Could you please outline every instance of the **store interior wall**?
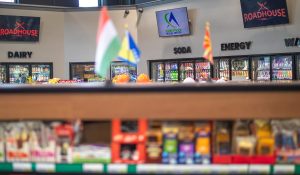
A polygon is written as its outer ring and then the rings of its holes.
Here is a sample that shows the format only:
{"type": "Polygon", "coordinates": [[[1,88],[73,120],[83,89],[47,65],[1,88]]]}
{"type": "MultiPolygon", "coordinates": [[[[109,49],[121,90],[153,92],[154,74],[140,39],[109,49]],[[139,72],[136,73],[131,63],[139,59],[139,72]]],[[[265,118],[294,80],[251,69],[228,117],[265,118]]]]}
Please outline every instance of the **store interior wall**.
{"type": "MultiPolygon", "coordinates": [[[[64,17],[64,46],[65,50],[64,55],[64,71],[65,69],[64,77],[69,79],[69,62],[94,62],[95,58],[96,46],[96,40],[98,23],[99,15],[99,11],[79,11],[74,12],[65,12],[64,17]]],[[[126,15],[124,10],[109,10],[109,14],[116,28],[120,38],[120,40],[123,40],[125,33],[125,24],[129,24],[129,30],[136,42],[137,40],[137,29],[136,25],[137,17],[137,10],[130,10],[130,14],[126,15]]],[[[109,69],[105,78],[110,79],[110,74],[109,69]]],[[[113,61],[118,61],[117,56],[113,61]]]]}
{"type": "Polygon", "coordinates": [[[39,62],[37,63],[46,62],[53,62],[53,76],[63,78],[64,74],[64,19],[64,12],[46,11],[32,10],[12,9],[0,8],[0,15],[30,16],[35,17],[40,17],[41,21],[40,26],[40,35],[39,42],[13,41],[0,41],[0,62],[39,62]],[[8,50],[13,52],[27,51],[32,52],[31,58],[21,59],[8,59],[8,50]]]}
{"type": "Polygon", "coordinates": [[[259,27],[247,29],[244,28],[240,2],[240,0],[185,0],[157,6],[153,6],[144,8],[144,12],[138,15],[138,41],[141,52],[141,60],[138,66],[138,74],[143,73],[148,73],[148,60],[170,59],[189,58],[193,58],[202,57],[204,52],[203,43],[205,31],[206,21],[210,21],[210,30],[214,56],[224,56],[245,55],[292,52],[300,52],[300,48],[298,47],[285,48],[284,38],[293,37],[299,37],[300,19],[300,1],[291,0],[287,0],[288,11],[289,15],[290,23],[286,25],[269,26],[265,27],[259,27]],[[159,37],[158,33],[156,17],[156,11],[171,9],[181,7],[187,7],[189,18],[191,21],[191,35],[186,36],[166,37],[159,37]],[[246,42],[251,41],[253,42],[250,50],[228,51],[221,51],[221,43],[242,42],[246,42]],[[192,50],[192,54],[179,54],[175,55],[173,51],[174,47],[186,47],[190,46],[192,50]]]}

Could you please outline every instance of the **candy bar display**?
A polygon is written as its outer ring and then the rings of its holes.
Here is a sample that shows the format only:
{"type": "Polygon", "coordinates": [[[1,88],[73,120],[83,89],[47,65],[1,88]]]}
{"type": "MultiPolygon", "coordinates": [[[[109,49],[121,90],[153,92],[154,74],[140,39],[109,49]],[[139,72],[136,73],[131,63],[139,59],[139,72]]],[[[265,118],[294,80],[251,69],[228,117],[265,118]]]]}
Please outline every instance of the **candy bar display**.
{"type": "Polygon", "coordinates": [[[6,161],[9,162],[28,162],[31,160],[30,157],[30,150],[29,145],[30,147],[29,140],[29,132],[25,122],[10,122],[5,125],[5,129],[4,133],[6,142],[5,144],[6,148],[6,161]]]}
{"type": "Polygon", "coordinates": [[[174,122],[164,122],[163,125],[162,129],[163,135],[163,146],[162,163],[165,164],[177,164],[178,162],[178,134],[179,130],[178,123],[174,122]]]}
{"type": "Polygon", "coordinates": [[[36,122],[29,122],[28,125],[30,132],[30,145],[31,161],[34,162],[50,162],[54,163],[55,161],[55,155],[56,145],[54,129],[55,123],[49,123],[38,121],[36,122]]]}
{"type": "Polygon", "coordinates": [[[3,126],[0,122],[0,162],[4,162],[5,160],[5,154],[4,145],[5,143],[4,130],[3,126]]]}
{"type": "Polygon", "coordinates": [[[111,162],[111,148],[106,145],[99,145],[95,144],[95,145],[88,144],[86,145],[82,145],[74,146],[73,159],[73,163],[106,163],[106,164],[111,162]]]}
{"type": "Polygon", "coordinates": [[[232,131],[231,130],[232,126],[232,122],[230,121],[217,121],[213,122],[213,141],[212,139],[213,145],[213,158],[212,160],[214,164],[230,164],[231,162],[231,144],[232,140],[231,135],[232,131]]]}
{"type": "Polygon", "coordinates": [[[74,136],[73,127],[70,125],[61,125],[55,127],[56,139],[57,137],[56,144],[56,162],[59,163],[72,163],[72,159],[73,157],[72,152],[73,154],[74,136]]]}
{"type": "Polygon", "coordinates": [[[112,142],[111,146],[112,152],[112,162],[115,163],[128,163],[130,164],[145,163],[145,147],[147,127],[147,120],[141,119],[137,121],[123,121],[116,119],[115,118],[112,122],[112,142]]]}
{"type": "Polygon", "coordinates": [[[196,139],[195,144],[195,163],[198,164],[210,164],[211,162],[211,144],[210,146],[211,141],[210,136],[211,138],[211,123],[209,122],[196,122],[195,125],[195,135],[196,139]]]}
{"type": "Polygon", "coordinates": [[[178,140],[179,142],[179,148],[178,163],[181,164],[194,164],[195,144],[194,145],[195,134],[193,130],[194,128],[194,126],[192,122],[182,122],[179,128],[178,140]]]}
{"type": "Polygon", "coordinates": [[[147,141],[146,142],[146,163],[161,163],[162,161],[162,146],[163,142],[162,129],[162,123],[160,122],[148,122],[150,123],[148,133],[147,131],[146,137],[147,141]]]}

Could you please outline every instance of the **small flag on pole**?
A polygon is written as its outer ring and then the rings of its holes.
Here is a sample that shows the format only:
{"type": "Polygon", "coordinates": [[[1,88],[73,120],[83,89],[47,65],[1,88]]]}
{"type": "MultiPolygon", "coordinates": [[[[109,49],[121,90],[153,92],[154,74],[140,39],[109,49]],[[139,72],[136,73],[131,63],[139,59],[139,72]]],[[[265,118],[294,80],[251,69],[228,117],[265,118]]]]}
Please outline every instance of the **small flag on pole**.
{"type": "Polygon", "coordinates": [[[203,57],[208,60],[209,60],[212,65],[214,64],[214,62],[212,52],[212,47],[210,35],[209,22],[207,22],[206,25],[206,31],[204,39],[203,47],[205,50],[203,57]]]}
{"type": "Polygon", "coordinates": [[[121,45],[118,35],[117,31],[111,19],[110,18],[106,8],[105,6],[101,8],[101,9],[98,26],[97,38],[96,39],[97,44],[96,48],[95,65],[95,73],[99,75],[101,77],[105,77],[106,73],[110,66],[111,61],[116,57],[120,49],[121,45]]]}
{"type": "Polygon", "coordinates": [[[132,65],[137,66],[138,63],[140,59],[140,51],[133,39],[128,29],[128,25],[126,23],[125,29],[126,27],[125,36],[122,43],[121,49],[119,52],[118,58],[123,61],[125,61],[132,65]]]}

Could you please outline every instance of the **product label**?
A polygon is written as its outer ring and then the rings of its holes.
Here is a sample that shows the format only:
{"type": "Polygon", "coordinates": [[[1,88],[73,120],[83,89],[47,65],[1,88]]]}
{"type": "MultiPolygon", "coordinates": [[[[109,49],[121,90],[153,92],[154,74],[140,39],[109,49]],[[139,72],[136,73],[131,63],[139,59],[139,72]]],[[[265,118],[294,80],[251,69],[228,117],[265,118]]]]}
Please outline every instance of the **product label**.
{"type": "Polygon", "coordinates": [[[37,172],[48,173],[55,172],[55,164],[47,163],[36,163],[36,170],[37,172]]]}
{"type": "Polygon", "coordinates": [[[31,163],[13,163],[13,170],[16,172],[28,172],[32,171],[32,168],[31,163]]]}
{"type": "Polygon", "coordinates": [[[13,151],[9,151],[8,153],[8,157],[11,158],[28,158],[28,154],[23,152],[18,151],[14,151],[13,153],[13,151]]]}
{"type": "Polygon", "coordinates": [[[86,173],[103,173],[104,165],[102,164],[94,164],[88,163],[90,164],[83,164],[83,171],[86,173]]]}
{"type": "Polygon", "coordinates": [[[42,151],[32,151],[32,155],[36,157],[54,157],[54,153],[50,152],[42,151]]]}

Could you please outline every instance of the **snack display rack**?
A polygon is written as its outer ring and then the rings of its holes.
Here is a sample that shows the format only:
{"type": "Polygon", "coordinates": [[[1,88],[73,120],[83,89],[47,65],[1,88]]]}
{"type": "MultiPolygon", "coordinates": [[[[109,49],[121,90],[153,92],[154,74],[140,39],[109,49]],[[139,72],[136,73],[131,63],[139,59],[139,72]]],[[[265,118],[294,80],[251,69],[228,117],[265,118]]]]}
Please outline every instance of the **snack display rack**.
{"type": "MultiPolygon", "coordinates": [[[[119,85],[109,86],[101,84],[93,85],[87,85],[35,86],[0,86],[0,98],[6,100],[0,101],[0,121],[25,120],[55,120],[78,119],[86,121],[112,121],[112,126],[120,126],[120,120],[139,120],[139,126],[147,125],[143,119],[152,120],[210,120],[262,119],[299,119],[299,113],[296,105],[300,96],[300,83],[289,83],[285,84],[271,83],[257,84],[253,83],[231,84],[197,84],[187,85],[183,84],[167,85],[156,84],[142,85],[119,85]],[[16,111],[16,104],[29,104],[35,107],[34,113],[28,105],[20,105],[16,111]]],[[[232,159],[226,164],[214,160],[226,158],[212,155],[212,165],[202,165],[198,164],[190,165],[148,164],[144,164],[145,156],[138,162],[126,162],[120,159],[120,164],[108,164],[92,163],[88,164],[24,163],[0,163],[0,173],[17,173],[28,174],[51,173],[57,174],[64,173],[87,174],[91,173],[106,174],[249,174],[300,174],[300,165],[285,165],[266,162],[247,162],[247,160],[235,161],[238,157],[232,159]]],[[[114,149],[119,149],[119,145],[126,143],[121,140],[113,140],[114,149]]],[[[123,134],[117,129],[111,134],[128,136],[127,132],[123,134]]],[[[148,143],[144,139],[130,144],[148,143]]],[[[138,134],[145,134],[147,130],[141,129],[138,134]]],[[[119,160],[119,155],[113,155],[113,159],[119,160]]],[[[141,151],[145,151],[145,146],[137,148],[141,151]]]]}

